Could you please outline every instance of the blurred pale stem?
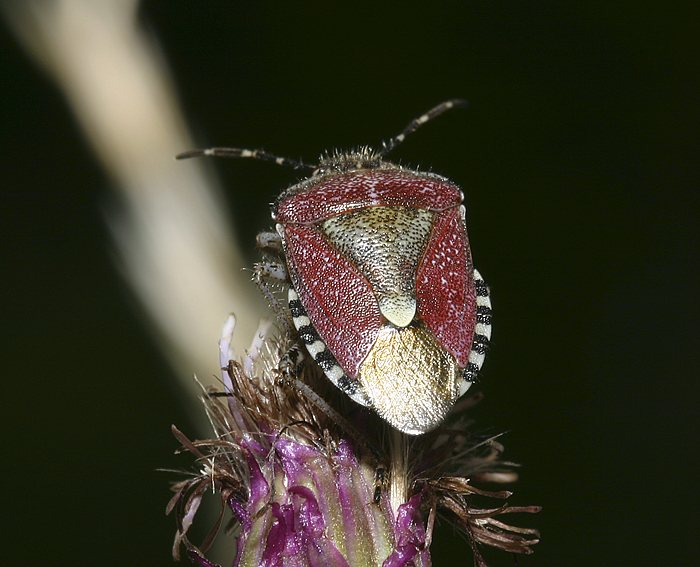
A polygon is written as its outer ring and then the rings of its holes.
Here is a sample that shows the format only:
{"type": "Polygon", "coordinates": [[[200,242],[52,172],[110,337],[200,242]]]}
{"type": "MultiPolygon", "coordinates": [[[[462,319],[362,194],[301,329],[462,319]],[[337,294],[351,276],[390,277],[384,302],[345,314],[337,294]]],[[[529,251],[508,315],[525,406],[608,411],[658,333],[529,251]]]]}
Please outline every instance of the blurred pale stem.
{"type": "Polygon", "coordinates": [[[390,501],[392,510],[396,513],[400,505],[406,502],[409,496],[408,477],[408,439],[404,433],[389,427],[390,431],[390,451],[391,469],[390,492],[390,501]]]}
{"type": "MultiPolygon", "coordinates": [[[[26,48],[57,82],[100,161],[111,176],[125,206],[117,212],[109,211],[109,219],[127,278],[149,314],[168,356],[188,387],[195,388],[191,375],[211,376],[211,354],[222,314],[235,310],[238,318],[238,340],[252,335],[263,310],[263,302],[242,269],[246,263],[235,242],[214,182],[204,175],[202,161],[174,162],[173,155],[194,146],[179,110],[174,91],[158,49],[137,25],[137,0],[28,0],[2,3],[4,15],[26,48]]],[[[247,345],[242,343],[234,346],[242,353],[247,345]]]]}

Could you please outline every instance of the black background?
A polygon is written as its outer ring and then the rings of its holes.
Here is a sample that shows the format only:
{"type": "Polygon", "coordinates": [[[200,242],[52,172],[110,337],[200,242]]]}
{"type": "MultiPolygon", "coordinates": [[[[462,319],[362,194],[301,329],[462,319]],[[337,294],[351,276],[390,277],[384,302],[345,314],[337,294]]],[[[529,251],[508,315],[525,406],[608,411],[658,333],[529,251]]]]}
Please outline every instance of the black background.
{"type": "MultiPolygon", "coordinates": [[[[159,41],[170,64],[184,108],[202,143],[264,148],[279,154],[312,159],[325,149],[377,142],[399,131],[407,121],[445,98],[468,97],[471,109],[452,113],[424,128],[395,153],[395,158],[443,173],[465,187],[474,261],[492,288],[495,313],[493,346],[484,373],[481,421],[507,431],[507,456],[524,464],[514,503],[544,505],[544,512],[523,522],[542,528],[542,541],[533,557],[518,559],[518,565],[695,565],[698,559],[697,453],[698,345],[698,135],[697,13],[673,3],[601,2],[431,2],[422,4],[207,2],[149,0],[144,3],[140,19],[159,41]]],[[[91,155],[59,92],[3,30],[0,38],[3,84],[2,285],[3,408],[4,542],[0,563],[7,565],[168,565],[173,521],[163,515],[169,477],[154,469],[177,464],[169,424],[191,427],[171,372],[148,333],[144,318],[112,263],[113,248],[101,212],[110,195],[109,182],[91,155]]],[[[269,222],[267,205],[296,175],[260,163],[220,162],[215,165],[226,183],[238,188],[227,197],[247,242],[269,222]]],[[[444,525],[435,533],[434,565],[466,564],[466,545],[444,525]]],[[[509,555],[495,554],[493,565],[516,565],[509,555]]]]}

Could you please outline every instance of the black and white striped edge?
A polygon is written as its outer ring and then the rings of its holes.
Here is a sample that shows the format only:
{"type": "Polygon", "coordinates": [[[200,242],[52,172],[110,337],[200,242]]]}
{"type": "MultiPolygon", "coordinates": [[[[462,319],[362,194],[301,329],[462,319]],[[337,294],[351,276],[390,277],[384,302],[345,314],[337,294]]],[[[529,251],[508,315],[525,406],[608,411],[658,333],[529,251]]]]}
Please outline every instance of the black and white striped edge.
{"type": "Polygon", "coordinates": [[[297,293],[291,285],[288,292],[289,306],[293,321],[301,339],[310,355],[322,369],[330,381],[353,400],[365,406],[370,404],[358,381],[347,376],[338,363],[334,356],[320,337],[311,322],[306,311],[301,302],[297,293]]]}
{"type": "Polygon", "coordinates": [[[485,359],[486,353],[488,349],[490,341],[491,333],[492,312],[488,286],[478,271],[474,268],[474,280],[476,291],[476,303],[477,307],[476,318],[476,323],[472,347],[469,355],[467,367],[464,370],[462,376],[463,380],[460,386],[460,396],[464,394],[476,379],[485,359]]]}

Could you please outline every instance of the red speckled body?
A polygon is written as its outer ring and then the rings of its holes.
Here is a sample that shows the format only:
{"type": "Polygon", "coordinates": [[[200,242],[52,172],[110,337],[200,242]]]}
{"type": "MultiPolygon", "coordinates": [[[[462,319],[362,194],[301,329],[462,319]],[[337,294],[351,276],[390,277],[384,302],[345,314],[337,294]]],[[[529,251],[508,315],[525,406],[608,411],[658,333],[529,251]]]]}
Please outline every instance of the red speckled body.
{"type": "Polygon", "coordinates": [[[315,329],[350,378],[357,376],[359,367],[372,347],[381,328],[386,325],[370,282],[357,267],[330,242],[319,227],[319,223],[336,216],[368,207],[403,207],[427,210],[434,214],[427,243],[417,265],[412,267],[415,279],[416,321],[422,321],[444,350],[448,351],[462,368],[467,366],[476,321],[476,302],[471,255],[461,205],[463,198],[461,190],[445,178],[391,167],[362,169],[312,178],[282,194],[273,215],[281,227],[285,253],[291,279],[315,329]]]}
{"type": "Polygon", "coordinates": [[[455,356],[460,367],[466,367],[471,346],[475,324],[476,300],[473,276],[473,265],[465,225],[458,208],[452,208],[440,214],[435,222],[430,240],[424,256],[417,271],[417,289],[418,313],[443,347],[455,356]]]}
{"type": "MultiPolygon", "coordinates": [[[[467,234],[462,190],[449,180],[434,174],[408,170],[384,160],[385,156],[423,125],[451,109],[467,106],[465,100],[453,99],[441,103],[416,118],[376,150],[366,147],[323,155],[315,164],[278,156],[263,150],[219,147],[183,152],[178,158],[209,156],[255,159],[312,171],[311,176],[283,192],[272,209],[277,233],[261,233],[257,244],[277,261],[267,260],[256,266],[256,279],[273,306],[279,303],[265,281],[287,282],[288,311],[301,343],[330,381],[353,400],[371,408],[394,428],[416,436],[441,425],[456,402],[479,376],[491,335],[491,307],[488,286],[473,265],[467,234]]],[[[293,348],[279,365],[282,372],[301,370],[299,351],[293,348]]]]}
{"type": "Polygon", "coordinates": [[[285,229],[286,243],[286,255],[292,281],[316,329],[343,369],[350,376],[356,376],[360,364],[376,339],[377,333],[382,323],[380,311],[366,278],[338,251],[331,246],[315,226],[288,224],[285,229]]]}
{"type": "Polygon", "coordinates": [[[460,205],[463,199],[461,190],[446,179],[431,175],[393,168],[394,169],[366,169],[333,175],[310,184],[301,184],[302,191],[292,187],[278,202],[274,216],[279,223],[309,224],[332,216],[368,206],[407,206],[425,208],[434,211],[440,211],[460,205]]]}

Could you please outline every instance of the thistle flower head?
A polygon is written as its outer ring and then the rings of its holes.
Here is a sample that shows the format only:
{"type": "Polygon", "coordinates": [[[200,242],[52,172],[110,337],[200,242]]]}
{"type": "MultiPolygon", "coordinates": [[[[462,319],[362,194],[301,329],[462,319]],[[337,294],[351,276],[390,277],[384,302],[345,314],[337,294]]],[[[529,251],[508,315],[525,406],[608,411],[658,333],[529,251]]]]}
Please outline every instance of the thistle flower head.
{"type": "Polygon", "coordinates": [[[191,441],[176,428],[172,428],[182,447],[196,457],[201,470],[176,485],[167,512],[176,510],[178,526],[174,548],[176,558],[183,544],[194,563],[203,567],[214,566],[204,555],[226,518],[237,544],[233,566],[338,567],[354,566],[425,567],[431,564],[429,551],[436,513],[443,512],[469,537],[476,565],[485,565],[477,547],[481,543],[517,553],[529,553],[539,537],[535,529],[510,527],[497,518],[509,512],[536,512],[537,507],[511,507],[504,504],[486,508],[475,508],[474,498],[493,498],[503,501],[511,495],[508,491],[488,492],[473,486],[471,481],[508,482],[515,478],[511,464],[500,461],[501,445],[493,438],[474,437],[464,419],[424,436],[410,439],[384,425],[381,420],[363,408],[354,408],[327,388],[315,369],[304,367],[298,379],[281,372],[289,344],[267,323],[262,324],[248,353],[242,360],[231,351],[231,339],[236,319],[229,317],[220,342],[221,391],[205,391],[203,401],[215,434],[211,440],[191,441]],[[205,493],[213,488],[221,503],[218,521],[203,544],[195,546],[187,536],[205,493]]]}

